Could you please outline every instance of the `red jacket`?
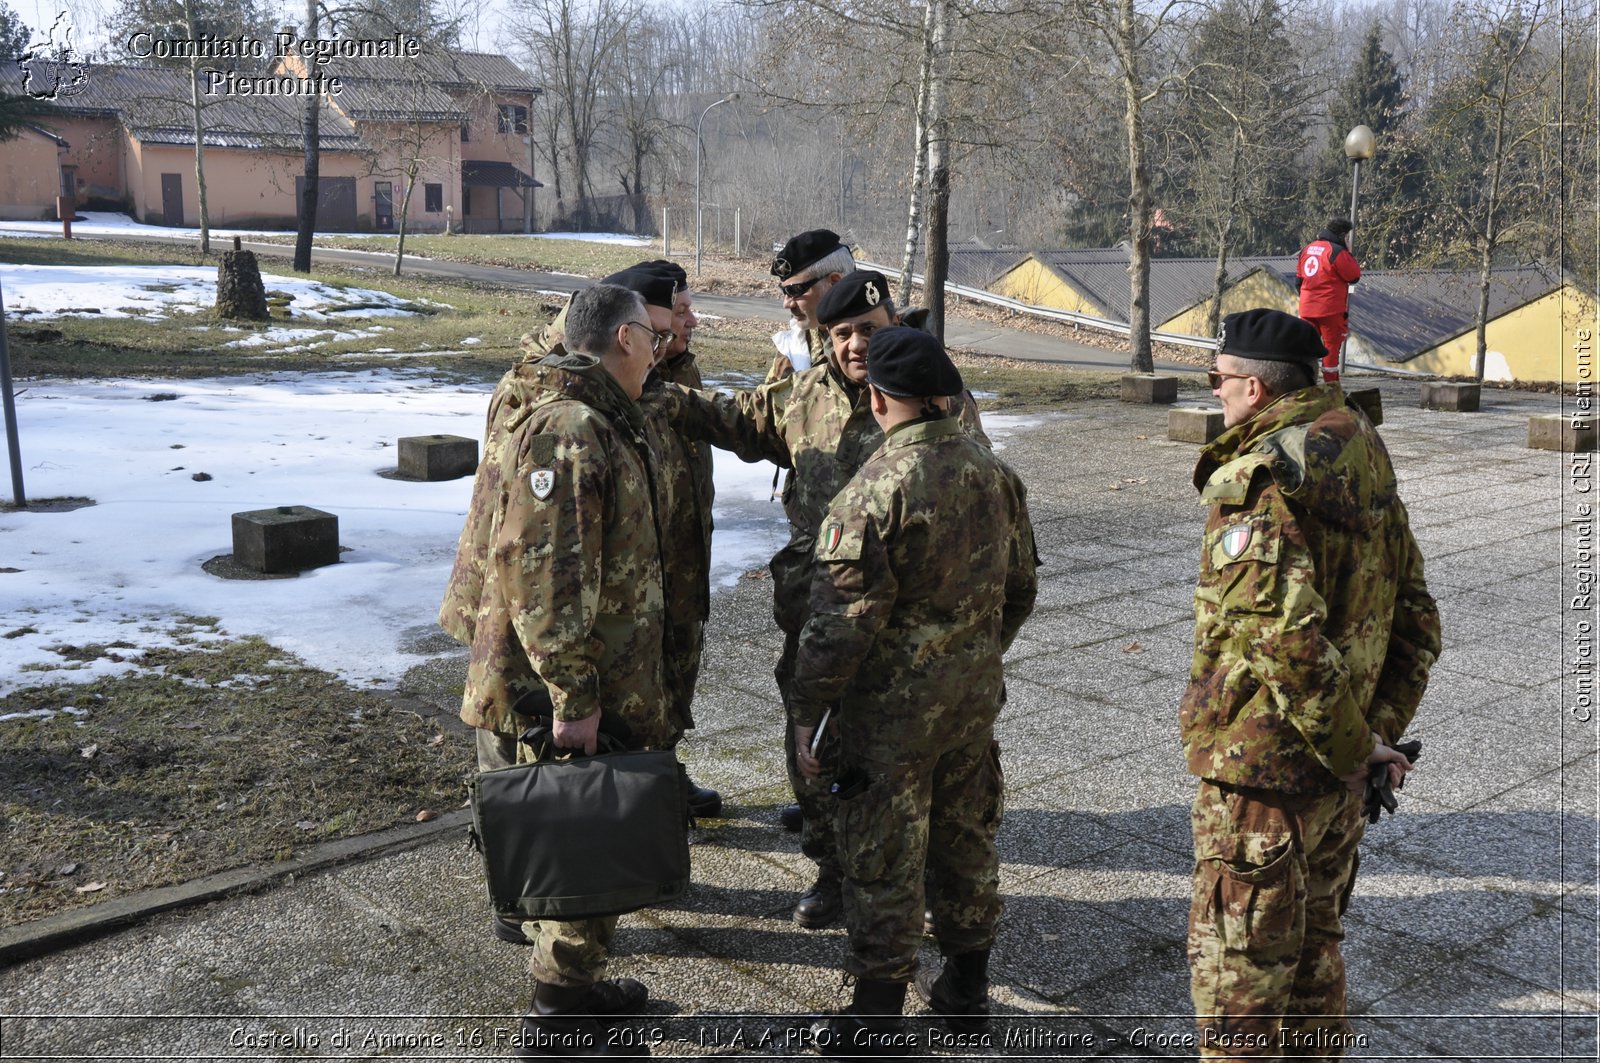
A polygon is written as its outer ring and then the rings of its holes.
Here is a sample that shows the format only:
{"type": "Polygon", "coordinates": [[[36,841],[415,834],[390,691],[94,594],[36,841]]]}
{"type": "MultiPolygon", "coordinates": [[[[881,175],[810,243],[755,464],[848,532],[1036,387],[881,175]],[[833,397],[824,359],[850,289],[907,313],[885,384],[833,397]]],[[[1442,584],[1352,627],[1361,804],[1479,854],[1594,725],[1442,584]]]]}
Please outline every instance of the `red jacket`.
{"type": "Polygon", "coordinates": [[[1301,251],[1297,266],[1297,286],[1299,290],[1299,317],[1310,318],[1343,314],[1347,312],[1348,285],[1357,282],[1361,275],[1360,265],[1342,241],[1325,231],[1301,251]]]}

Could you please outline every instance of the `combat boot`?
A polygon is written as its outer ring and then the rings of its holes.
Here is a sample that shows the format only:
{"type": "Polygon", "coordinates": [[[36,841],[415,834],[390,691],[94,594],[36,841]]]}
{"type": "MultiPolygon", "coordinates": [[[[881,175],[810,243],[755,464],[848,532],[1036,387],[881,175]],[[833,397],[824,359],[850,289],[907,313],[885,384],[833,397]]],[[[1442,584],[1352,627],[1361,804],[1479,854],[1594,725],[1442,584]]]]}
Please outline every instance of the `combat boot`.
{"type": "Polygon", "coordinates": [[[792,833],[796,833],[802,830],[804,819],[803,807],[796,803],[783,805],[779,812],[779,821],[784,830],[792,833]]]}
{"type": "Polygon", "coordinates": [[[815,883],[800,898],[793,911],[793,920],[796,924],[808,929],[824,928],[834,923],[842,913],[842,874],[838,869],[822,868],[815,883]]]}
{"type": "Polygon", "coordinates": [[[527,938],[523,930],[523,921],[519,919],[506,917],[497,914],[492,917],[491,929],[495,937],[508,943],[523,945],[531,945],[532,941],[527,938]]]}
{"type": "Polygon", "coordinates": [[[521,1037],[516,1058],[520,1060],[537,1060],[548,1063],[552,1060],[612,1056],[646,1056],[650,1054],[647,1045],[627,1046],[612,1043],[601,1023],[601,1019],[639,1013],[649,997],[643,984],[633,979],[624,978],[571,987],[542,982],[535,982],[531,1009],[521,1019],[521,1037]]]}
{"type": "Polygon", "coordinates": [[[816,1023],[811,1030],[821,1054],[829,1058],[852,1058],[864,1056],[909,1056],[914,1054],[913,1034],[908,1030],[903,1014],[907,983],[859,979],[856,983],[851,1005],[842,1012],[816,1023]]]}
{"type": "Polygon", "coordinates": [[[933,1012],[942,1017],[948,1029],[957,1034],[979,1034],[987,1031],[989,1024],[989,1010],[987,994],[987,971],[990,949],[983,949],[948,957],[940,974],[936,978],[928,971],[919,972],[915,982],[917,991],[933,1012]]]}
{"type": "Polygon", "coordinates": [[[722,808],[722,798],[719,792],[713,789],[696,785],[692,780],[685,778],[687,785],[687,804],[690,815],[697,819],[720,817],[722,808]]]}

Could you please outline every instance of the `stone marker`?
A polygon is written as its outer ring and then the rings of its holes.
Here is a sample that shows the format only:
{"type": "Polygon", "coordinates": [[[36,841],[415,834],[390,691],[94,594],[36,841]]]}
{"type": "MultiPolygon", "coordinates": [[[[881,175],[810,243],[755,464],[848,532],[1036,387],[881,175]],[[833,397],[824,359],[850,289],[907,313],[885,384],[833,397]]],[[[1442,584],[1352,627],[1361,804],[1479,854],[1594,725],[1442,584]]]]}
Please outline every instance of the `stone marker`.
{"type": "Polygon", "coordinates": [[[1209,443],[1224,431],[1224,414],[1221,409],[1208,407],[1175,407],[1169,411],[1168,438],[1172,441],[1202,444],[1209,443]]]}
{"type": "Polygon", "coordinates": [[[1376,387],[1353,390],[1345,390],[1345,396],[1348,404],[1356,406],[1363,411],[1374,426],[1380,426],[1383,422],[1382,403],[1382,392],[1376,387]]]}
{"type": "Polygon", "coordinates": [[[478,445],[475,439],[453,435],[437,434],[432,435],[405,437],[399,439],[398,473],[404,478],[428,481],[438,481],[454,479],[474,473],[478,462],[478,445]]]}
{"type": "Polygon", "coordinates": [[[1121,401],[1130,403],[1151,404],[1171,404],[1176,400],[1178,379],[1174,376],[1149,373],[1136,373],[1121,376],[1121,401]]]}
{"type": "Polygon", "coordinates": [[[338,519],[335,515],[306,506],[281,506],[276,508],[232,514],[234,560],[243,567],[265,573],[296,571],[335,563],[339,560],[338,519]]]}
{"type": "Polygon", "coordinates": [[[1595,451],[1596,447],[1596,425],[1594,419],[1589,417],[1554,415],[1537,415],[1529,418],[1528,439],[1527,446],[1531,448],[1571,453],[1595,451]]]}
{"type": "Polygon", "coordinates": [[[1476,412],[1480,410],[1481,384],[1438,381],[1424,381],[1421,386],[1421,405],[1423,409],[1453,412],[1476,412]]]}
{"type": "Polygon", "coordinates": [[[264,286],[254,252],[240,249],[240,238],[234,237],[235,250],[224,252],[217,274],[215,310],[220,317],[231,319],[268,320],[269,315],[264,286]]]}

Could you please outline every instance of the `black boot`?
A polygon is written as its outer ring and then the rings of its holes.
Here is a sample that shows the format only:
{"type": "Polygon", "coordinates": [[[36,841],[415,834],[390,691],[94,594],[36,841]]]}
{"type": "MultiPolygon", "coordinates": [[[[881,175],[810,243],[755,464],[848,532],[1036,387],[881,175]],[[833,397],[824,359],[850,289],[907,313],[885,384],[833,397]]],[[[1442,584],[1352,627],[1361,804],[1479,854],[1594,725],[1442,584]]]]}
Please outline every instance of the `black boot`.
{"type": "Polygon", "coordinates": [[[779,812],[779,821],[784,830],[794,833],[801,831],[804,820],[803,810],[799,804],[795,803],[782,806],[779,812]]]}
{"type": "Polygon", "coordinates": [[[941,1016],[952,1033],[979,1034],[988,1030],[989,1021],[987,968],[990,952],[987,948],[949,957],[937,979],[926,971],[919,973],[915,981],[918,993],[927,1003],[932,1011],[941,1016]]]}
{"type": "Polygon", "coordinates": [[[820,1053],[829,1058],[849,1058],[863,1056],[908,1056],[914,1054],[913,1035],[908,1031],[903,1015],[907,983],[859,979],[855,986],[852,1002],[846,1010],[814,1025],[813,1031],[820,1053]]]}
{"type": "Polygon", "coordinates": [[[639,1013],[649,996],[643,984],[633,979],[618,979],[571,987],[536,981],[531,1008],[521,1020],[521,1040],[516,1058],[523,1060],[575,1059],[602,1056],[646,1056],[650,1054],[647,1046],[625,1046],[611,1043],[600,1019],[639,1013]]]}
{"type": "Polygon", "coordinates": [[[687,805],[690,813],[695,819],[720,817],[722,808],[722,798],[719,792],[713,789],[696,785],[686,778],[688,784],[687,805]]]}
{"type": "Polygon", "coordinates": [[[522,920],[501,916],[497,914],[492,917],[491,928],[494,935],[499,940],[514,944],[527,945],[533,944],[525,935],[522,928],[522,920]]]}
{"type": "Polygon", "coordinates": [[[808,929],[817,929],[826,927],[837,921],[842,912],[842,874],[836,869],[822,868],[815,883],[800,898],[794,909],[792,918],[796,924],[808,929]]]}

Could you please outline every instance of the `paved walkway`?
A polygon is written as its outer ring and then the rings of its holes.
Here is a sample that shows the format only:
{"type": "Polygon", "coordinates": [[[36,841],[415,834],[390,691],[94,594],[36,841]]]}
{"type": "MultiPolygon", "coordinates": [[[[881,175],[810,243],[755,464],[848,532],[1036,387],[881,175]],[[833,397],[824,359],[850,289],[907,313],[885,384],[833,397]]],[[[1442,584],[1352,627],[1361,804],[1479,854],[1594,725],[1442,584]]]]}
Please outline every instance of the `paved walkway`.
{"type": "MultiPolygon", "coordinates": [[[[1562,456],[1524,448],[1527,414],[1555,410],[1553,397],[1489,392],[1481,415],[1421,412],[1413,385],[1386,382],[1384,429],[1443,614],[1446,648],[1412,734],[1425,740],[1424,758],[1402,797],[1402,813],[1369,831],[1345,947],[1362,1059],[1594,1059],[1597,1021],[1596,726],[1573,723],[1562,706],[1562,456]]],[[[1187,808],[1193,788],[1178,751],[1175,714],[1187,671],[1192,589],[1203,513],[1187,480],[1197,448],[1165,441],[1166,409],[1100,403],[1075,406],[1005,440],[1004,454],[1027,479],[1044,567],[1040,605],[1009,657],[1010,702],[999,727],[1009,791],[1001,844],[1007,913],[994,961],[995,1044],[984,1053],[1036,1058],[1183,1056],[1190,1026],[1183,941],[1190,860],[1187,808]]],[[[473,1058],[502,1056],[529,991],[520,949],[490,938],[476,856],[454,832],[425,845],[147,923],[0,971],[0,1058],[473,1058]]],[[[636,1027],[660,1055],[785,1054],[797,1050],[782,1015],[840,1006],[842,931],[804,932],[786,918],[808,875],[793,838],[774,825],[781,789],[768,581],[751,578],[715,598],[695,736],[685,751],[696,779],[724,791],[730,816],[696,832],[694,889],[682,904],[624,918],[612,972],[646,980],[655,1000],[636,1027]]],[[[936,1041],[935,1054],[964,1054],[936,1041]]]]}

